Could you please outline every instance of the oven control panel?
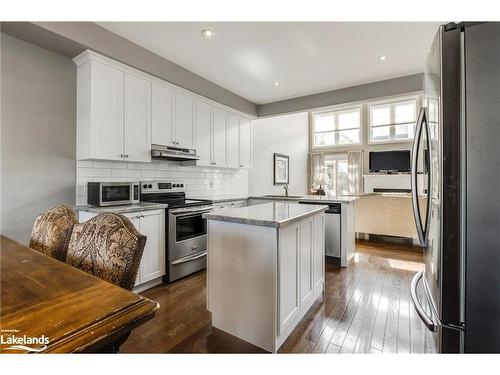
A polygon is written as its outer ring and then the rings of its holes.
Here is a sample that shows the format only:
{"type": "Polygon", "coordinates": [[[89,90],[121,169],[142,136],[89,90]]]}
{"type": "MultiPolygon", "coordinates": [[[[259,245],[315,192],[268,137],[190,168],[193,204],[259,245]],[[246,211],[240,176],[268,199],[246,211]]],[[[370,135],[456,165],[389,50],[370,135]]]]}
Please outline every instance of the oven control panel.
{"type": "Polygon", "coordinates": [[[141,193],[158,193],[179,192],[185,192],[185,183],[178,181],[141,181],[140,183],[141,189],[141,193]]]}

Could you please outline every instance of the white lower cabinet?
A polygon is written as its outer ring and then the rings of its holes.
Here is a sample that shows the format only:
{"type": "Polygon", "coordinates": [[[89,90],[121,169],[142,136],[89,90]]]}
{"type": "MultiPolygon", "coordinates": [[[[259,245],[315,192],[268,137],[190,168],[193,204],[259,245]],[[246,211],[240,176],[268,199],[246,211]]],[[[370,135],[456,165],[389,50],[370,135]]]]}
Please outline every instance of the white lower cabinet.
{"type": "Polygon", "coordinates": [[[139,230],[141,234],[145,235],[147,239],[142,258],[140,268],[140,283],[142,284],[161,277],[165,274],[165,212],[159,213],[155,213],[155,211],[147,211],[140,214],[138,231],[139,230]]]}
{"type": "MultiPolygon", "coordinates": [[[[161,278],[165,275],[165,210],[151,210],[124,214],[139,232],[147,237],[138,273],[136,279],[134,291],[141,291],[161,282],[161,278]]],[[[83,222],[88,220],[97,215],[96,213],[91,213],[84,211],[78,211],[79,222],[83,222]]]]}

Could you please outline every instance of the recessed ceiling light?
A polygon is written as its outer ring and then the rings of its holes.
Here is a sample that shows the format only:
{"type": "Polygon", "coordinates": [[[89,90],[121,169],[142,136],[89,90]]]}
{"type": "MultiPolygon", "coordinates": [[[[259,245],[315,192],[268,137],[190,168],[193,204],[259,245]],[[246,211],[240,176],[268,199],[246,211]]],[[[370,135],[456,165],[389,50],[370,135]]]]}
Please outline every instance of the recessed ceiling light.
{"type": "Polygon", "coordinates": [[[274,86],[278,86],[279,85],[279,81],[274,81],[273,85],[274,83],[274,86]]]}
{"type": "Polygon", "coordinates": [[[381,61],[383,61],[387,60],[387,56],[383,55],[379,57],[380,62],[381,61]]]}
{"type": "Polygon", "coordinates": [[[203,29],[205,30],[201,30],[203,31],[201,32],[204,37],[209,38],[213,37],[214,36],[214,32],[212,30],[208,29],[203,29]]]}

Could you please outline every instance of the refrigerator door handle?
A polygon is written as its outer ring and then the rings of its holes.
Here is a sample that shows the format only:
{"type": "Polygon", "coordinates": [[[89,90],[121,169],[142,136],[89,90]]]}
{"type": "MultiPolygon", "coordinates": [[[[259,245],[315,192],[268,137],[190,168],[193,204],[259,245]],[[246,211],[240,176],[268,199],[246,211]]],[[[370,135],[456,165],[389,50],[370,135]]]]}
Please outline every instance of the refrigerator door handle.
{"type": "Polygon", "coordinates": [[[411,171],[410,175],[411,179],[411,185],[412,205],[418,238],[421,246],[426,246],[426,242],[424,230],[422,223],[419,204],[418,195],[418,169],[417,171],[418,155],[423,125],[426,120],[425,108],[422,107],[420,111],[416,126],[414,138],[412,148],[411,167],[411,171]]]}
{"type": "Polygon", "coordinates": [[[423,271],[419,271],[413,278],[411,282],[411,286],[410,289],[412,302],[415,309],[417,313],[421,320],[425,325],[431,332],[436,332],[438,327],[432,318],[427,315],[425,311],[421,305],[417,295],[417,286],[419,282],[423,277],[423,271]]]}

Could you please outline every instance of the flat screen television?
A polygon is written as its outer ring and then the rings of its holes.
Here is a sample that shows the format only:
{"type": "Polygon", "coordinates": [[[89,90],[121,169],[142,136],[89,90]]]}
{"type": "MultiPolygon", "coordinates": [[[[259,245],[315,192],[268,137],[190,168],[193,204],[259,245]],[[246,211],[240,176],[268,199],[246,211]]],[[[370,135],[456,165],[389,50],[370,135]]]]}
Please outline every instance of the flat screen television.
{"type": "Polygon", "coordinates": [[[369,172],[379,172],[383,171],[390,172],[410,172],[410,150],[396,150],[394,151],[373,151],[369,153],[369,172]]]}

